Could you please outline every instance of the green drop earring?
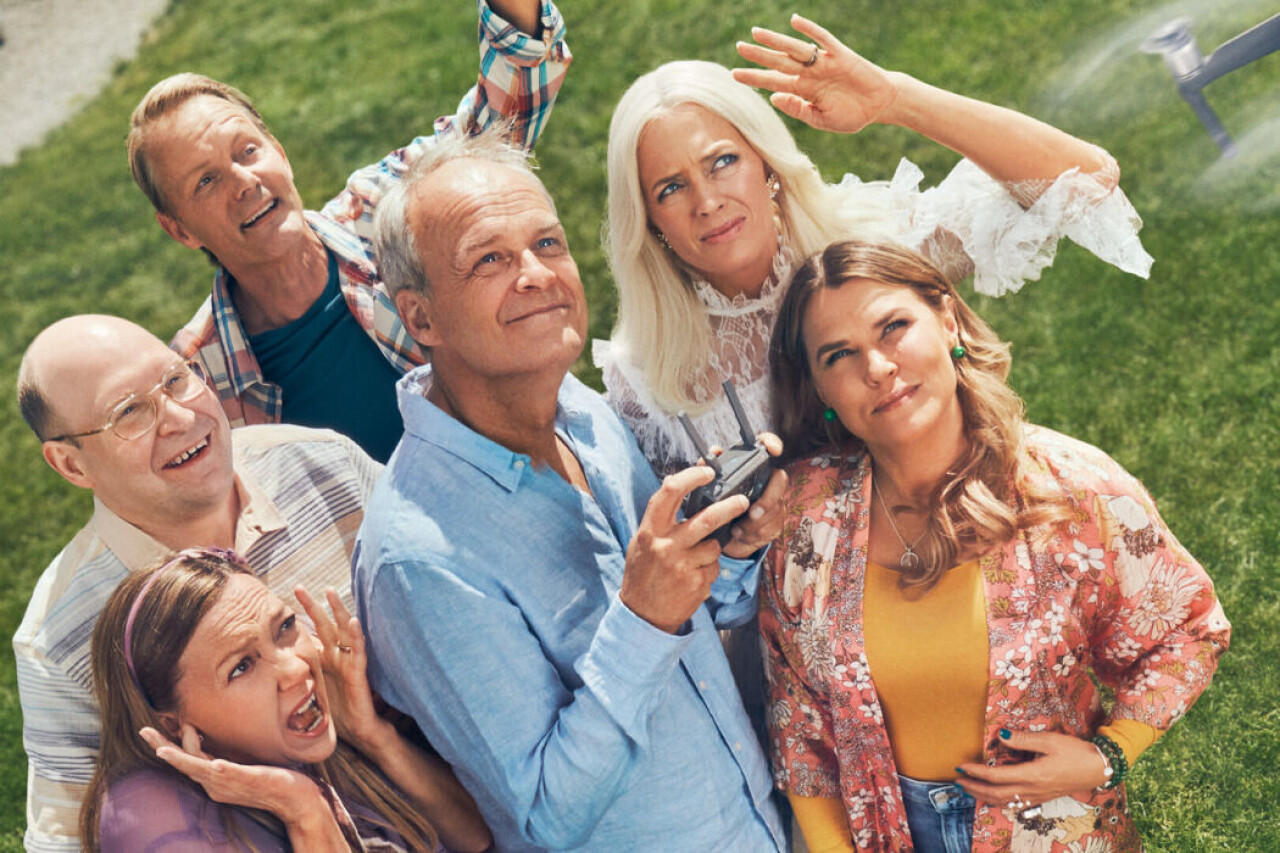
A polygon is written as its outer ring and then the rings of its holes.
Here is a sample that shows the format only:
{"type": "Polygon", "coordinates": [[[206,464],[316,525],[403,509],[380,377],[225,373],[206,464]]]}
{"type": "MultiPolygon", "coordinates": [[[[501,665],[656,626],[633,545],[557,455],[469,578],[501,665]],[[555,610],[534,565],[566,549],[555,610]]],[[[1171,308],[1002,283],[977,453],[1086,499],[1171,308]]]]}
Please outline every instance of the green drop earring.
{"type": "Polygon", "coordinates": [[[829,407],[823,411],[823,418],[828,422],[835,422],[837,415],[833,408],[829,407]]]}
{"type": "Polygon", "coordinates": [[[952,359],[958,361],[964,358],[967,352],[964,346],[958,344],[951,348],[950,352],[952,359]]]}

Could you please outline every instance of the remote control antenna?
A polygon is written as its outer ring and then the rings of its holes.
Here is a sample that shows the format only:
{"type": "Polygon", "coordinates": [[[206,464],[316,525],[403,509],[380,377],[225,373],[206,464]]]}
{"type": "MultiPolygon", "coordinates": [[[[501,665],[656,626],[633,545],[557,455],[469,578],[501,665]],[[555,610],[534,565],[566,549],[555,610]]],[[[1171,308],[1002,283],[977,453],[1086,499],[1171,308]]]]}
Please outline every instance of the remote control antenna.
{"type": "Polygon", "coordinates": [[[718,460],[709,452],[702,439],[685,412],[681,411],[677,416],[699,455],[707,466],[712,468],[718,478],[722,473],[718,460]]]}
{"type": "Polygon", "coordinates": [[[756,437],[752,432],[750,423],[738,397],[734,386],[731,380],[726,380],[722,385],[739,426],[743,445],[749,447],[756,443],[756,437]]]}

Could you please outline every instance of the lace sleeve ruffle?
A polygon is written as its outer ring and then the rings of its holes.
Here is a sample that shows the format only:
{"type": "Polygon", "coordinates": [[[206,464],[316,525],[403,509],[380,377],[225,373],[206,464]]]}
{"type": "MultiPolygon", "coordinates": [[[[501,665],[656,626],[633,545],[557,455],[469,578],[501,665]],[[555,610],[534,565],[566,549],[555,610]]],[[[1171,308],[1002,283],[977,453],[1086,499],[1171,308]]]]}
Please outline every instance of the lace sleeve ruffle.
{"type": "Polygon", "coordinates": [[[892,221],[896,239],[925,253],[954,281],[973,273],[975,291],[996,296],[1018,291],[1027,281],[1035,281],[1055,257],[1058,242],[1065,236],[1123,271],[1147,277],[1152,261],[1137,236],[1143,222],[1115,181],[1114,161],[1108,156],[1108,167],[1096,174],[1072,169],[1050,182],[1029,181],[1009,186],[992,178],[970,160],[962,160],[938,186],[920,191],[923,172],[904,157],[890,182],[865,183],[853,175],[847,175],[840,185],[848,204],[864,204],[860,199],[872,198],[892,221]]]}

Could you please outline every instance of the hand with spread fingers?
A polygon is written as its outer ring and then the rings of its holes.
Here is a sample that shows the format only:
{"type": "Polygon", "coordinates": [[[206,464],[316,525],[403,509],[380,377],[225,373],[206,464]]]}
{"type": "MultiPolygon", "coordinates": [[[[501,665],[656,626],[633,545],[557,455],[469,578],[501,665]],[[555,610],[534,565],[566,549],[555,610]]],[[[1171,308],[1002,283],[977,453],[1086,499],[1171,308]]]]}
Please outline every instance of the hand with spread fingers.
{"type": "Polygon", "coordinates": [[[1035,807],[1062,796],[1070,796],[1081,801],[1088,801],[1092,790],[1107,781],[1106,763],[1095,746],[1088,740],[1060,733],[1000,730],[1001,742],[1011,749],[1036,755],[1028,761],[991,767],[979,762],[963,764],[956,768],[963,774],[956,780],[967,792],[979,800],[1004,808],[1019,810],[1035,807]]]}
{"type": "Polygon", "coordinates": [[[265,810],[277,816],[287,826],[292,838],[302,837],[294,833],[296,828],[306,827],[313,832],[320,828],[319,836],[308,836],[314,840],[327,839],[334,845],[318,849],[346,850],[346,843],[328,806],[315,781],[295,770],[279,766],[244,764],[213,757],[204,752],[200,734],[192,725],[183,723],[180,744],[175,744],[154,728],[145,726],[138,734],[156,751],[157,757],[200,785],[211,799],[219,803],[265,810]]]}
{"type": "Polygon", "coordinates": [[[358,619],[349,613],[334,589],[327,588],[324,593],[333,617],[301,585],[294,589],[295,596],[315,626],[316,638],[321,646],[321,661],[332,706],[332,714],[340,736],[367,754],[375,754],[374,744],[395,736],[394,726],[377,714],[367,676],[367,660],[364,636],[358,619]]]}
{"type": "Polygon", "coordinates": [[[738,82],[773,92],[769,99],[777,109],[818,129],[846,133],[856,133],[872,123],[882,121],[899,96],[895,76],[860,56],[821,26],[799,15],[793,15],[790,22],[796,31],[809,38],[810,42],[760,27],[752,28],[752,36],[757,43],[738,42],[737,49],[741,57],[764,67],[760,69],[735,69],[732,74],[738,82]]]}

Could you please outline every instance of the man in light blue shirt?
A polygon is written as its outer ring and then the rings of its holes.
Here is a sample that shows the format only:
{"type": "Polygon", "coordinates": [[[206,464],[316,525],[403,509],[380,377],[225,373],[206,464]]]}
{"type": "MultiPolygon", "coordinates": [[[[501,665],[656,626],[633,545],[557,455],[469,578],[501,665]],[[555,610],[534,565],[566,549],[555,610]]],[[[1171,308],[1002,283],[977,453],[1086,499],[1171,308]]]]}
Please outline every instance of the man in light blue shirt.
{"type": "Polygon", "coordinates": [[[598,395],[567,373],[585,343],[586,311],[582,286],[551,199],[517,152],[483,137],[437,147],[396,194],[384,199],[376,222],[379,262],[409,333],[431,352],[431,364],[408,373],[397,386],[406,432],[369,504],[357,546],[353,584],[358,613],[369,635],[371,681],[388,702],[410,713],[474,795],[501,849],[776,851],[786,846],[771,794],[767,766],[733,683],[715,628],[746,620],[755,609],[756,553],[780,528],[783,475],[777,474],[723,549],[707,535],[747,510],[746,497],[732,497],[685,521],[678,516],[682,496],[711,479],[711,469],[696,466],[658,483],[626,427],[598,395]]]}

